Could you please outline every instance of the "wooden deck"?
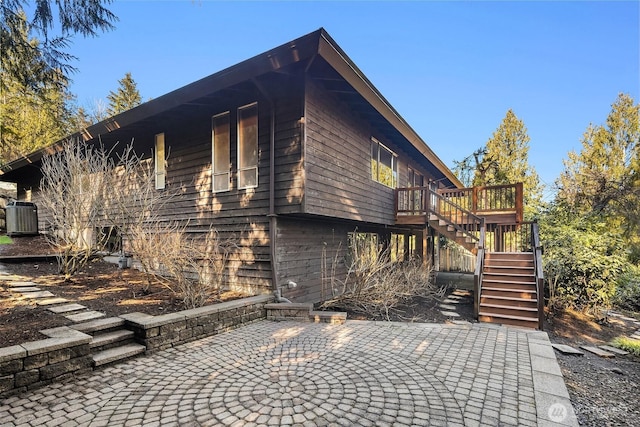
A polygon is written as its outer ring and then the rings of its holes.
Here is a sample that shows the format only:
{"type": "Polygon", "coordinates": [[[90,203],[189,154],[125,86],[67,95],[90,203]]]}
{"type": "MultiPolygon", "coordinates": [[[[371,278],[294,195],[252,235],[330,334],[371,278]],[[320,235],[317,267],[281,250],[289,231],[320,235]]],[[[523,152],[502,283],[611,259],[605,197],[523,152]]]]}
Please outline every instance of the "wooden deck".
{"type": "Polygon", "coordinates": [[[435,213],[441,218],[455,224],[466,226],[477,222],[476,217],[484,218],[485,224],[515,224],[523,222],[523,194],[522,183],[518,184],[457,189],[445,189],[433,190],[428,187],[409,187],[396,189],[396,225],[426,225],[429,219],[429,215],[435,213]]]}

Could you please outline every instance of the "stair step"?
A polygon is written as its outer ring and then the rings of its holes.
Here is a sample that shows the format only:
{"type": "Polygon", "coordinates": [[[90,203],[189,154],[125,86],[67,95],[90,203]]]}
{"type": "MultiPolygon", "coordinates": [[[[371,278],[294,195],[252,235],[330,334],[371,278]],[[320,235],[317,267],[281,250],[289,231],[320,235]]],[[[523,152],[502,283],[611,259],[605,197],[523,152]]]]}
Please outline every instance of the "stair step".
{"type": "Polygon", "coordinates": [[[487,291],[511,292],[514,293],[535,294],[537,293],[537,291],[533,289],[527,289],[507,288],[499,287],[485,286],[483,285],[481,289],[482,292],[487,291]]]}
{"type": "Polygon", "coordinates": [[[518,258],[519,259],[533,259],[533,252],[487,252],[487,258],[490,259],[505,258],[514,259],[518,258]]]}
{"type": "Polygon", "coordinates": [[[123,346],[107,349],[92,355],[94,366],[97,367],[123,360],[141,354],[146,350],[145,346],[138,344],[128,344],[123,346]]]}
{"type": "Polygon", "coordinates": [[[536,329],[538,326],[538,319],[529,318],[520,316],[506,315],[502,315],[480,312],[478,318],[480,322],[492,323],[496,323],[509,325],[536,329]]]}
{"type": "Polygon", "coordinates": [[[493,279],[491,278],[487,279],[485,274],[484,276],[483,274],[483,281],[482,279],[483,286],[486,284],[493,284],[512,285],[516,286],[521,285],[529,285],[535,287],[536,283],[534,278],[528,281],[506,280],[493,279]]]}
{"type": "Polygon", "coordinates": [[[516,311],[537,312],[537,306],[536,308],[517,306],[512,306],[508,305],[498,304],[485,303],[481,302],[479,307],[485,307],[495,309],[513,310],[516,311]]]}
{"type": "Polygon", "coordinates": [[[124,319],[117,317],[111,317],[107,318],[102,318],[87,322],[71,325],[70,327],[75,330],[90,334],[94,332],[102,331],[106,331],[124,326],[125,322],[124,319]]]}
{"type": "Polygon", "coordinates": [[[100,334],[95,336],[90,343],[90,348],[103,348],[108,345],[125,341],[132,339],[134,336],[134,332],[130,330],[120,329],[113,331],[109,332],[100,334]]]}
{"type": "Polygon", "coordinates": [[[347,312],[316,311],[311,311],[309,316],[310,320],[316,323],[343,324],[345,323],[347,316],[347,312]]]}
{"type": "Polygon", "coordinates": [[[483,271],[486,274],[496,273],[499,274],[512,274],[510,273],[519,274],[523,274],[534,275],[534,266],[502,266],[486,265],[485,263],[483,271]]]}
{"type": "Polygon", "coordinates": [[[519,302],[525,302],[529,303],[532,302],[537,303],[537,299],[526,298],[522,298],[509,296],[504,296],[484,295],[485,294],[481,295],[481,299],[483,298],[487,298],[499,300],[503,300],[519,302]]]}

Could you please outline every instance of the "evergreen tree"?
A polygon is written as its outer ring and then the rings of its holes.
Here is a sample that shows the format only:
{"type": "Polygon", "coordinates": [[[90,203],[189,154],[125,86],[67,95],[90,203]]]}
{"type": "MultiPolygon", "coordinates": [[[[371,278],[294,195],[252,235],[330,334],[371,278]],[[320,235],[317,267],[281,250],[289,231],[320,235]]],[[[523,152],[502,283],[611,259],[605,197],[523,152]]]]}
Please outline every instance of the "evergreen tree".
{"type": "Polygon", "coordinates": [[[578,153],[572,151],[568,155],[568,160],[564,161],[565,168],[558,181],[558,198],[577,211],[605,212],[611,208],[630,193],[637,193],[637,182],[640,172],[638,168],[640,156],[640,127],[639,123],[640,107],[629,95],[620,94],[614,103],[604,125],[596,125],[590,124],[582,139],[582,150],[578,153]]]}
{"type": "MultiPolygon", "coordinates": [[[[27,63],[21,64],[27,68],[26,73],[31,73],[34,79],[27,83],[18,78],[3,67],[0,72],[0,164],[8,162],[52,143],[69,132],[71,128],[71,110],[70,103],[73,98],[68,91],[65,81],[51,83],[39,81],[38,73],[46,66],[37,55],[32,55],[27,63]]],[[[34,39],[28,39],[28,30],[24,14],[21,16],[22,26],[16,36],[28,41],[32,53],[38,51],[39,43],[34,39]]],[[[3,53],[11,62],[14,58],[3,53]]],[[[22,57],[23,62],[28,58],[22,57]]]]}
{"type": "Polygon", "coordinates": [[[581,141],[582,147],[579,153],[571,151],[568,155],[568,159],[564,162],[565,168],[557,182],[558,186],[557,200],[574,213],[598,215],[607,218],[613,227],[616,222],[630,232],[637,231],[639,227],[640,213],[640,107],[628,94],[619,94],[604,125],[589,125],[581,141]]]}
{"type": "Polygon", "coordinates": [[[542,204],[542,190],[538,174],[528,162],[528,155],[530,138],[523,122],[509,109],[501,123],[483,149],[477,151],[473,154],[476,161],[475,173],[472,184],[476,186],[511,184],[523,182],[523,195],[525,210],[525,217],[530,218],[538,212],[542,204]]]}
{"type": "Polygon", "coordinates": [[[124,78],[119,80],[119,87],[115,92],[111,91],[107,97],[109,104],[107,112],[110,117],[130,109],[141,104],[141,97],[136,84],[132,77],[130,72],[126,72],[124,78]]]}
{"type": "Polygon", "coordinates": [[[65,87],[70,73],[76,70],[68,63],[75,57],[65,52],[73,36],[78,33],[84,36],[96,36],[100,30],[110,30],[117,19],[115,15],[105,8],[103,4],[109,4],[113,0],[69,0],[65,1],[37,0],[33,2],[26,0],[2,0],[0,5],[0,64],[4,73],[20,85],[35,90],[43,86],[61,85],[65,87]],[[42,39],[38,44],[31,43],[34,36],[42,39]],[[39,68],[31,68],[35,58],[39,64],[39,68]],[[26,10],[32,15],[29,19],[26,10]],[[54,34],[57,30],[60,34],[54,34]]]}

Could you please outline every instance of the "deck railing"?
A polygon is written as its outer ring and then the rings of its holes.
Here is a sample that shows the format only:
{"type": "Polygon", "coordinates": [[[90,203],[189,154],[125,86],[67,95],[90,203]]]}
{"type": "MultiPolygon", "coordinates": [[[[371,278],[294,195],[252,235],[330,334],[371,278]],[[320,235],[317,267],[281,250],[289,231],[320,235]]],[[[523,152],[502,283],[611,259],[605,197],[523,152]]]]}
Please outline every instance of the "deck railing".
{"type": "Polygon", "coordinates": [[[531,226],[532,234],[532,243],[534,255],[534,260],[535,274],[537,289],[538,319],[538,329],[543,330],[544,314],[544,278],[542,258],[542,253],[543,251],[539,236],[539,228],[537,223],[533,223],[531,226]]]}
{"type": "Polygon", "coordinates": [[[515,224],[487,224],[485,246],[489,252],[532,252],[534,247],[532,241],[532,222],[522,222],[515,224]]]}
{"type": "Polygon", "coordinates": [[[516,213],[516,222],[522,222],[523,196],[523,187],[522,183],[492,186],[479,186],[470,188],[456,189],[439,189],[438,193],[459,206],[476,214],[481,214],[505,212],[512,212],[516,213]]]}

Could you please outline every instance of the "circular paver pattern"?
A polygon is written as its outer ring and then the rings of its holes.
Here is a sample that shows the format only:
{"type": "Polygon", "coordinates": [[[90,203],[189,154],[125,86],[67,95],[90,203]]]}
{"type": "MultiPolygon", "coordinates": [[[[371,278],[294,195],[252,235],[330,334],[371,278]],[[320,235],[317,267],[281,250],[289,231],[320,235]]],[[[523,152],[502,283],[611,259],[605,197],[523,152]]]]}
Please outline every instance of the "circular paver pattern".
{"type": "MultiPolygon", "coordinates": [[[[533,351],[544,355],[551,350],[546,334],[515,329],[473,325],[403,324],[349,321],[345,325],[259,321],[234,330],[99,370],[65,383],[57,383],[0,401],[0,421],[9,426],[218,426],[287,425],[310,426],[340,425],[449,426],[491,425],[536,426],[538,420],[532,373],[533,351]]],[[[541,396],[548,394],[547,389],[541,389],[541,396]]]]}
{"type": "Polygon", "coordinates": [[[261,425],[313,424],[318,425],[341,422],[346,424],[375,425],[386,423],[397,425],[463,424],[462,412],[445,386],[418,365],[391,351],[381,358],[379,348],[363,348],[351,349],[329,340],[299,337],[292,342],[290,338],[265,338],[261,340],[238,341],[226,344],[223,352],[218,345],[203,345],[190,349],[179,359],[172,361],[170,373],[160,366],[141,379],[122,389],[111,399],[111,403],[96,414],[97,419],[113,418],[116,414],[129,415],[122,418],[131,420],[136,407],[134,399],[161,410],[141,413],[140,423],[177,418],[199,425],[245,425],[252,422],[261,425]],[[159,376],[164,383],[176,386],[171,392],[159,386],[159,376]],[[180,396],[173,404],[172,396],[180,396]]]}

